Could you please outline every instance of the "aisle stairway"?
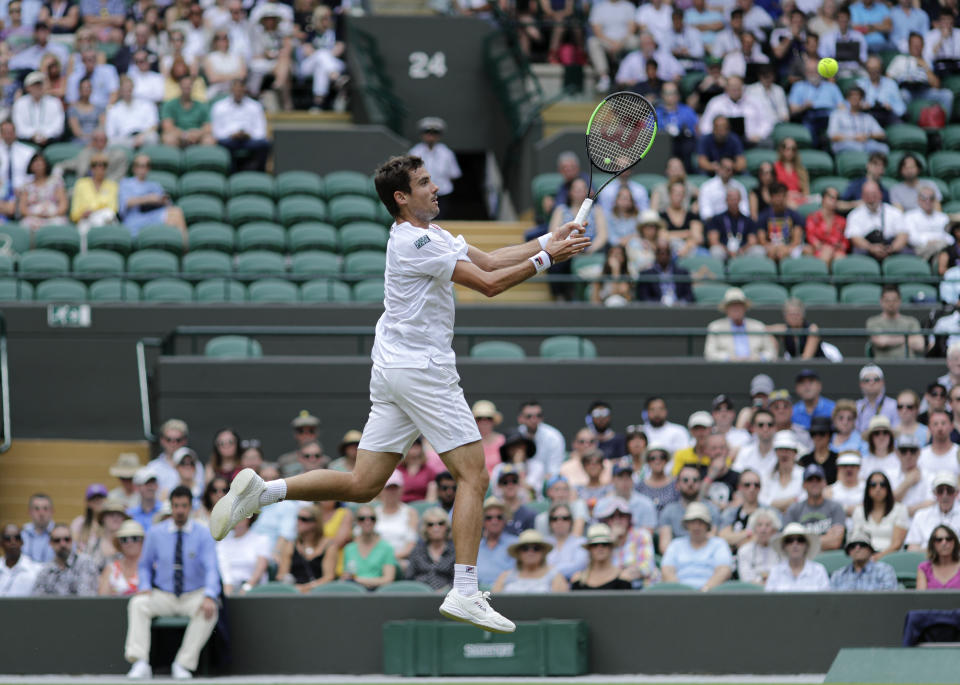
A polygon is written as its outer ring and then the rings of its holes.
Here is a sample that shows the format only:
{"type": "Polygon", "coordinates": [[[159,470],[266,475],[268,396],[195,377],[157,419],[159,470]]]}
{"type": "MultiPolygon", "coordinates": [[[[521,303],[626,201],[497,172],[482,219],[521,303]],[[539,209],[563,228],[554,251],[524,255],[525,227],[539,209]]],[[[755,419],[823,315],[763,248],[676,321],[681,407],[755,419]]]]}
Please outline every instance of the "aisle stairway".
{"type": "Polygon", "coordinates": [[[0,522],[14,522],[21,524],[28,520],[27,507],[29,496],[37,492],[46,493],[54,499],[55,520],[69,523],[74,517],[83,514],[85,488],[92,483],[102,483],[110,490],[120,483],[107,472],[120,453],[131,452],[139,454],[141,463],[145,464],[148,458],[147,442],[122,442],[63,440],[14,440],[11,449],[0,456],[0,522]]]}
{"type": "Polygon", "coordinates": [[[574,129],[585,131],[587,122],[600,99],[598,96],[596,100],[580,101],[564,100],[553,104],[545,108],[541,114],[543,122],[543,138],[545,139],[563,130],[574,129]]]}

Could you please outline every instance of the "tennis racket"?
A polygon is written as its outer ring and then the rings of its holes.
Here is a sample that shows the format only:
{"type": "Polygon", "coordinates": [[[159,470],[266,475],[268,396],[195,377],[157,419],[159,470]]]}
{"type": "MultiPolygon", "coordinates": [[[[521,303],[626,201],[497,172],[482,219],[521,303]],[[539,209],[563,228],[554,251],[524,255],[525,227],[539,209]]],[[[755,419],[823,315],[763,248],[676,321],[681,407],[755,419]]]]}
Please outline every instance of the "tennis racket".
{"type": "Polygon", "coordinates": [[[599,103],[589,119],[586,132],[586,151],[591,164],[589,187],[592,187],[593,168],[613,174],[594,194],[583,201],[575,219],[576,223],[582,226],[598,194],[613,180],[643,159],[652,147],[658,128],[655,109],[647,99],[636,93],[624,91],[611,94],[599,103]]]}

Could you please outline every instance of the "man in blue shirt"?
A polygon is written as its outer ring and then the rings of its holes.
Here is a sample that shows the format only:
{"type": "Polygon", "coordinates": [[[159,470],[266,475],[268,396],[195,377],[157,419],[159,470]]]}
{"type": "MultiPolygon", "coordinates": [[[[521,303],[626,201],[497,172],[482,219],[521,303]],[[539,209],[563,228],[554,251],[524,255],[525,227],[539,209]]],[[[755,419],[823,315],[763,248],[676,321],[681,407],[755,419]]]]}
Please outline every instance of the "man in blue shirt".
{"type": "Polygon", "coordinates": [[[924,37],[929,31],[930,27],[929,17],[924,10],[914,6],[913,0],[899,0],[899,4],[890,11],[892,26],[889,37],[900,53],[908,54],[908,38],[911,33],[916,33],[924,37]]]}
{"type": "Polygon", "coordinates": [[[671,156],[679,157],[687,165],[696,145],[696,134],[698,122],[698,117],[692,108],[680,101],[680,92],[677,84],[670,82],[664,82],[661,93],[661,103],[657,108],[658,128],[668,134],[672,140],[672,151],[671,156]]]}
{"type": "Polygon", "coordinates": [[[152,224],[166,224],[179,229],[183,235],[185,246],[187,242],[187,229],[184,214],[179,207],[171,205],[171,200],[159,183],[148,179],[151,163],[148,155],[139,154],[133,158],[132,168],[133,176],[125,178],[119,182],[118,195],[119,213],[125,225],[135,238],[142,228],[152,224]]]}
{"type": "Polygon", "coordinates": [[[892,21],[889,9],[886,4],[872,0],[861,0],[850,5],[851,19],[854,30],[865,34],[866,41],[871,51],[878,51],[891,48],[896,49],[887,39],[887,34],[892,30],[892,21]]]}
{"type": "Polygon", "coordinates": [[[868,58],[866,66],[868,77],[857,80],[857,85],[864,90],[864,102],[865,106],[881,126],[885,127],[898,122],[906,110],[906,106],[897,83],[892,79],[883,75],[883,60],[877,55],[872,55],[868,58]]]}
{"type": "Polygon", "coordinates": [[[157,525],[147,533],[138,568],[139,591],[128,603],[128,629],[125,647],[125,658],[133,665],[127,676],[136,678],[151,677],[152,671],[149,663],[151,619],[157,616],[186,616],[190,619],[180,648],[171,667],[173,677],[177,679],[190,678],[197,665],[200,653],[216,625],[218,616],[218,600],[221,588],[214,541],[207,526],[190,518],[192,507],[192,494],[188,487],[178,486],[170,493],[171,518],[157,525]]]}
{"type": "Polygon", "coordinates": [[[154,516],[160,509],[160,503],[157,499],[158,483],[158,476],[152,467],[148,465],[138,470],[134,476],[134,483],[137,487],[140,495],[140,504],[128,510],[127,514],[142,525],[145,531],[149,531],[152,525],[154,516]]]}
{"type": "Polygon", "coordinates": [[[830,584],[832,590],[845,592],[854,591],[872,591],[895,590],[897,586],[896,572],[892,566],[882,561],[872,562],[871,557],[876,551],[873,547],[870,534],[866,531],[860,530],[853,533],[846,543],[845,551],[852,563],[834,572],[831,577],[830,584]]]}
{"type": "Polygon", "coordinates": [[[835,83],[822,79],[817,72],[818,59],[807,56],[804,67],[805,80],[796,82],[790,90],[788,101],[791,117],[799,117],[812,136],[815,148],[819,146],[817,142],[825,129],[831,112],[843,102],[842,93],[835,83]]]}
{"type": "Polygon", "coordinates": [[[829,419],[832,415],[835,403],[831,400],[821,396],[822,384],[820,377],[814,370],[805,367],[795,376],[795,393],[799,399],[793,406],[792,423],[809,430],[811,426],[811,422],[814,417],[825,417],[829,419]]]}
{"type": "Polygon", "coordinates": [[[29,514],[31,521],[25,524],[21,531],[23,546],[21,553],[36,562],[41,563],[52,561],[54,557],[54,552],[50,542],[50,534],[54,528],[52,499],[46,494],[38,493],[31,496],[28,504],[29,514]]]}
{"type": "Polygon", "coordinates": [[[502,572],[515,567],[515,562],[508,552],[509,546],[517,540],[516,536],[504,532],[506,524],[505,505],[499,498],[491,496],[484,501],[484,514],[483,533],[478,552],[477,565],[478,581],[481,586],[492,586],[502,572]]]}
{"type": "Polygon", "coordinates": [[[720,159],[726,157],[733,159],[736,172],[741,173],[746,169],[746,160],[743,152],[744,146],[739,136],[731,131],[729,120],[723,115],[714,118],[712,133],[704,136],[700,139],[697,148],[697,161],[700,172],[711,175],[717,173],[720,159]]]}

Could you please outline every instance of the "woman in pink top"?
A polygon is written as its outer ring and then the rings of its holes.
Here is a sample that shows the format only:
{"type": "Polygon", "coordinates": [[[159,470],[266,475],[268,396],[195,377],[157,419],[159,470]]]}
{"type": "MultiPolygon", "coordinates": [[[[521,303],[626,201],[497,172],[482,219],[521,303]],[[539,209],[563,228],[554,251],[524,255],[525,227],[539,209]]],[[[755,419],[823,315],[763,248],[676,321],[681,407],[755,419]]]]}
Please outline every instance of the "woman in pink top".
{"type": "Polygon", "coordinates": [[[436,500],[436,486],[434,480],[438,472],[432,467],[427,462],[422,443],[422,438],[418,437],[411,446],[406,456],[396,469],[403,474],[402,502],[407,503],[420,500],[436,500]]]}
{"type": "Polygon", "coordinates": [[[928,560],[918,565],[917,584],[917,590],[940,589],[960,589],[960,540],[951,527],[940,525],[934,529],[929,539],[927,552],[928,560]]]}
{"type": "Polygon", "coordinates": [[[497,409],[493,402],[486,400],[479,400],[472,406],[472,412],[477,423],[481,438],[487,470],[491,474],[494,467],[501,462],[500,448],[504,444],[505,436],[493,429],[502,422],[502,415],[497,409]]]}

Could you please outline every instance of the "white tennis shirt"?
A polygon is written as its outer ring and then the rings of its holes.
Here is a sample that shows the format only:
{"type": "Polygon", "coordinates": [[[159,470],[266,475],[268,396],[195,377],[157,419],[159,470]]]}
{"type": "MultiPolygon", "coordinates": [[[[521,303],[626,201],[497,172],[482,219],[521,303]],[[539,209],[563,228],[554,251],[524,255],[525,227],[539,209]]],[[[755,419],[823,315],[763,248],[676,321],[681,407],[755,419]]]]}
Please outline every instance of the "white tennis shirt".
{"type": "Polygon", "coordinates": [[[451,278],[457,261],[470,261],[467,255],[468,245],[461,235],[455,238],[449,232],[432,223],[428,229],[422,229],[405,222],[392,225],[386,253],[384,312],[377,324],[372,356],[374,364],[386,368],[407,368],[426,369],[431,361],[437,364],[456,364],[452,344],[455,310],[454,290],[451,278]]]}

